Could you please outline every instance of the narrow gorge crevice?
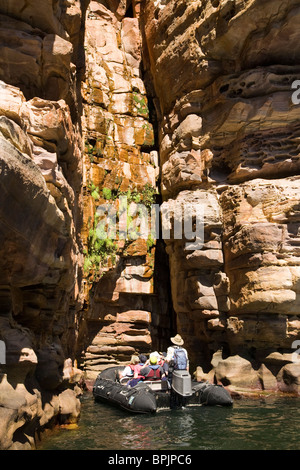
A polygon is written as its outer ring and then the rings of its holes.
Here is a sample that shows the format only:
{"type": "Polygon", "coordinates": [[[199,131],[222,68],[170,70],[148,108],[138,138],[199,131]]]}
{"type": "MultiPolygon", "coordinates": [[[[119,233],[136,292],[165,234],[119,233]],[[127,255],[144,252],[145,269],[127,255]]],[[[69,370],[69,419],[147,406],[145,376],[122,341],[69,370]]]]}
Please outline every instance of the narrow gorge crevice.
{"type": "MultiPolygon", "coordinates": [[[[85,331],[82,331],[83,353],[79,360],[88,381],[93,381],[101,370],[109,365],[126,364],[134,352],[148,353],[153,347],[166,349],[171,332],[172,313],[170,290],[168,283],[169,274],[163,265],[161,273],[158,263],[166,263],[162,241],[157,245],[150,233],[146,238],[139,236],[122,239],[118,230],[122,214],[121,200],[125,198],[127,230],[140,232],[138,206],[146,208],[148,229],[150,229],[151,206],[160,203],[159,187],[160,181],[157,137],[158,133],[153,97],[145,87],[142,54],[142,36],[139,21],[139,3],[123,2],[116,11],[112,6],[91,2],[87,12],[85,49],[86,55],[86,73],[83,85],[83,131],[85,142],[84,169],[84,213],[83,240],[85,248],[85,331]],[[100,230],[101,212],[103,205],[115,214],[116,229],[113,237],[100,240],[97,236],[100,230]]],[[[109,225],[101,230],[109,230],[109,225]]]]}

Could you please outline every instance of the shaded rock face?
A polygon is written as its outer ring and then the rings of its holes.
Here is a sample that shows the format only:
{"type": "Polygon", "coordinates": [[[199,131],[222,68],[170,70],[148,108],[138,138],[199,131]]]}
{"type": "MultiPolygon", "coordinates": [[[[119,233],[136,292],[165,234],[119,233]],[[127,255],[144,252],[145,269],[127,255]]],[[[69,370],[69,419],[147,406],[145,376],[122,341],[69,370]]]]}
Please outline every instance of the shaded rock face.
{"type": "MultiPolygon", "coordinates": [[[[177,317],[178,332],[184,337],[193,363],[202,366],[202,375],[212,370],[215,379],[235,386],[298,390],[299,363],[295,364],[291,356],[294,341],[299,339],[299,162],[298,129],[299,106],[292,102],[292,84],[299,76],[299,44],[296,23],[299,18],[299,1],[282,2],[236,1],[159,1],[146,3],[141,18],[145,36],[145,56],[147,60],[147,75],[153,83],[159,126],[159,141],[162,193],[165,207],[171,210],[176,202],[197,202],[204,207],[204,242],[201,250],[187,250],[185,240],[167,240],[173,301],[177,317]],[[240,374],[244,367],[252,373],[240,374]]],[[[176,212],[173,217],[174,225],[177,218],[176,212]]]]}
{"type": "Polygon", "coordinates": [[[1,142],[0,165],[0,212],[1,274],[0,339],[5,343],[5,356],[0,365],[0,448],[7,449],[31,448],[34,444],[35,432],[58,419],[65,422],[76,420],[79,414],[79,402],[76,381],[71,380],[76,371],[66,373],[66,359],[74,356],[81,299],[82,258],[79,234],[82,216],[82,189],[81,138],[79,114],[80,104],[77,88],[78,76],[81,67],[79,42],[82,14],[80,1],[58,2],[42,1],[38,7],[34,1],[24,2],[9,1],[0,4],[0,138],[1,142]]]}

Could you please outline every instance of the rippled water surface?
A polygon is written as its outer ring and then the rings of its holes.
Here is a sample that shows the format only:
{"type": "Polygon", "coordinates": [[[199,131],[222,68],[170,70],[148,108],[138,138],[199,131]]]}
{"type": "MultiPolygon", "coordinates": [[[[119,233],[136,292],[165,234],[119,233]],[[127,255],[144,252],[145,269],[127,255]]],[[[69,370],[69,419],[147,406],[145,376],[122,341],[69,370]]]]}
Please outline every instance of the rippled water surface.
{"type": "Polygon", "coordinates": [[[169,410],[158,411],[155,415],[133,415],[120,409],[111,407],[105,404],[95,403],[91,394],[87,393],[83,396],[81,418],[77,429],[61,429],[45,439],[40,450],[126,450],[130,449],[143,450],[294,450],[300,450],[299,436],[300,398],[283,398],[246,399],[236,400],[232,408],[206,407],[187,408],[179,411],[169,410]]]}

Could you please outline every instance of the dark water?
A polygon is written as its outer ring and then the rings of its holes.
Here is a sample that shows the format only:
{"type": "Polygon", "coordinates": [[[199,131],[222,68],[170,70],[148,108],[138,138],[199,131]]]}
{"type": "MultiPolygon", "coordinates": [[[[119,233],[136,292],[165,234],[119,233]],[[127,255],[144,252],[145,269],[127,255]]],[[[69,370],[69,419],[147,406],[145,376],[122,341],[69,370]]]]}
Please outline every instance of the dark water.
{"type": "Polygon", "coordinates": [[[132,415],[125,411],[102,404],[94,402],[91,393],[86,393],[82,399],[82,409],[81,418],[77,429],[61,429],[45,439],[39,450],[171,450],[300,450],[299,434],[300,398],[283,398],[245,399],[236,400],[232,408],[206,407],[187,408],[179,411],[167,410],[160,411],[153,415],[132,415]]]}

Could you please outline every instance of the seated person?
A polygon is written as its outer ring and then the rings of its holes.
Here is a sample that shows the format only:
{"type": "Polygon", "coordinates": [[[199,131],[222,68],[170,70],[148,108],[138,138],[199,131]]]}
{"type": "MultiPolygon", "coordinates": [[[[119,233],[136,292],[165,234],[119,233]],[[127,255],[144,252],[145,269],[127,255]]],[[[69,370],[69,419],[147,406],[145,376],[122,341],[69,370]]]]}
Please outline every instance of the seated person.
{"type": "Polygon", "coordinates": [[[147,365],[140,370],[140,375],[144,377],[144,380],[160,380],[165,377],[165,374],[163,368],[158,364],[157,363],[157,357],[153,355],[151,357],[150,355],[149,365],[147,365]]]}
{"type": "Polygon", "coordinates": [[[140,361],[138,356],[133,355],[131,358],[130,363],[130,364],[125,367],[121,373],[120,371],[120,379],[125,378],[133,378],[138,371],[137,370],[137,365],[138,365],[140,361]]]}
{"type": "Polygon", "coordinates": [[[145,365],[147,361],[147,357],[145,355],[141,354],[140,356],[139,354],[139,365],[138,363],[135,369],[136,377],[136,379],[139,374],[140,370],[144,367],[145,367],[145,365]]]}
{"type": "Polygon", "coordinates": [[[147,357],[144,355],[140,355],[139,358],[139,363],[134,365],[133,376],[133,378],[126,384],[129,385],[131,387],[135,386],[138,382],[144,379],[145,378],[141,375],[140,374],[141,369],[145,367],[145,363],[147,362],[147,357]]]}

